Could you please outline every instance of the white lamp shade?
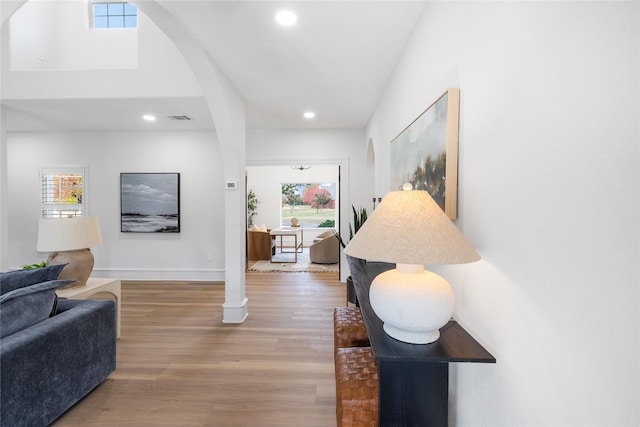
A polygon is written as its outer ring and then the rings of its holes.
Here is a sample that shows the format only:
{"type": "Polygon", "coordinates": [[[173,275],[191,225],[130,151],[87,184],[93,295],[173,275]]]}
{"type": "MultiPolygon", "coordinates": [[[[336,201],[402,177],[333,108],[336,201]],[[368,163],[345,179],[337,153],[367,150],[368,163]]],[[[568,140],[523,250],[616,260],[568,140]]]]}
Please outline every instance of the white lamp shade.
{"type": "Polygon", "coordinates": [[[396,191],[388,193],[351,240],[344,250],[347,255],[371,261],[410,264],[456,264],[478,261],[481,257],[426,191],[420,190],[396,191]]]}
{"type": "Polygon", "coordinates": [[[40,218],[37,246],[36,250],[42,252],[47,252],[66,251],[89,248],[99,246],[102,242],[98,217],[82,216],[67,218],[40,218]]]}

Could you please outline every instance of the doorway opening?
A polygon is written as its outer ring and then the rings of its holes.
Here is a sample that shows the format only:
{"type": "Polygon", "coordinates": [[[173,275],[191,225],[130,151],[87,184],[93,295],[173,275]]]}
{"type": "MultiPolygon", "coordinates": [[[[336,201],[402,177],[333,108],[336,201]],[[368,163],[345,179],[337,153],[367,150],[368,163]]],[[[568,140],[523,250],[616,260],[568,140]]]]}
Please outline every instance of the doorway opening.
{"type": "MultiPolygon", "coordinates": [[[[247,165],[246,192],[254,198],[252,206],[248,206],[247,217],[251,216],[251,226],[247,220],[247,271],[256,271],[258,262],[260,263],[258,271],[339,271],[339,245],[336,238],[336,258],[318,258],[319,247],[310,248],[321,239],[334,236],[340,225],[340,164],[309,164],[305,168],[295,167],[290,164],[247,165]],[[285,236],[270,236],[273,229],[285,229],[285,236]],[[256,251],[256,240],[261,240],[262,248],[256,251]],[[323,263],[312,262],[314,256],[323,263]],[[269,237],[253,233],[268,233],[269,237]],[[290,255],[295,248],[297,255],[290,255]],[[275,247],[271,244],[275,240],[275,247]]],[[[324,245],[333,245],[331,241],[324,245]]]]}

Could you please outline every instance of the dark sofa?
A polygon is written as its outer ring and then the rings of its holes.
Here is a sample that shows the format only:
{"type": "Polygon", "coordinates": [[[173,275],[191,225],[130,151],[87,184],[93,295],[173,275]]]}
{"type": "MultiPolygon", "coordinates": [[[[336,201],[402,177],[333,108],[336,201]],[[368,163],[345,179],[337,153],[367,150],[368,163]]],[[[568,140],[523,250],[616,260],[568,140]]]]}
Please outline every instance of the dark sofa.
{"type": "MultiPolygon", "coordinates": [[[[4,330],[0,339],[0,426],[48,426],[109,376],[116,368],[116,309],[114,301],[104,300],[69,300],[55,297],[55,287],[66,281],[51,281],[37,284],[38,292],[11,299],[6,296],[12,294],[8,292],[2,294],[2,321],[4,330]],[[5,329],[12,318],[25,317],[10,304],[23,304],[24,297],[33,298],[27,302],[29,307],[34,307],[35,296],[54,312],[47,312],[45,318],[16,331],[5,329]]],[[[21,312],[34,312],[30,308],[21,312]]]]}

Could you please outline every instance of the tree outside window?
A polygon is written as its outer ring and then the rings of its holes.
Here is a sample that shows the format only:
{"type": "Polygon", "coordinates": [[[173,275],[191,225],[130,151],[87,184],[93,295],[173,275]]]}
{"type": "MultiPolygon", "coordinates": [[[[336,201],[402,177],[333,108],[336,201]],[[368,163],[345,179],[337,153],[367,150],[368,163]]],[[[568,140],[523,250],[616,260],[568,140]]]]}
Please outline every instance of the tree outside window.
{"type": "Polygon", "coordinates": [[[297,218],[301,226],[307,228],[331,228],[335,227],[337,213],[335,207],[336,183],[284,183],[281,187],[282,202],[281,215],[281,225],[287,226],[291,224],[291,218],[297,218]]]}
{"type": "Polygon", "coordinates": [[[84,168],[79,167],[75,168],[45,168],[41,169],[41,210],[43,218],[51,218],[69,216],[79,216],[84,215],[84,188],[85,184],[84,179],[84,168]]]}

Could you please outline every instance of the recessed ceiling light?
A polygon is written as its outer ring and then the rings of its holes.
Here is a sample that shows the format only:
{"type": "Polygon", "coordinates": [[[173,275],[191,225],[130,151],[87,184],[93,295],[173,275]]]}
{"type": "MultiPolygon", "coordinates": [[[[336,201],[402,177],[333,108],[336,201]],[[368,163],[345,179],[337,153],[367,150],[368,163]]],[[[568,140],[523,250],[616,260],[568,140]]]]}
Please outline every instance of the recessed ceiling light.
{"type": "Polygon", "coordinates": [[[146,114],[142,116],[143,120],[150,122],[156,121],[156,117],[154,115],[148,114],[146,114]]]}
{"type": "Polygon", "coordinates": [[[304,113],[304,117],[307,119],[311,119],[315,117],[315,113],[311,111],[308,111],[304,113]]]}
{"type": "Polygon", "coordinates": [[[285,26],[290,26],[294,25],[297,21],[297,16],[292,12],[288,10],[285,10],[278,12],[275,17],[276,20],[280,25],[285,26]]]}

